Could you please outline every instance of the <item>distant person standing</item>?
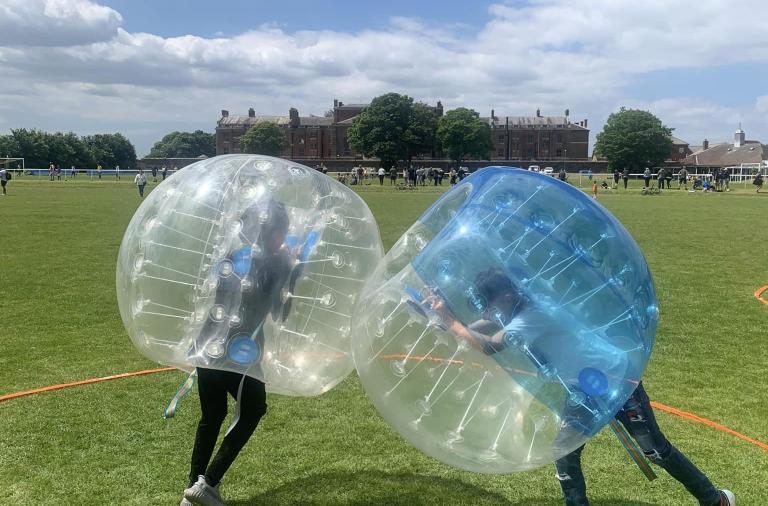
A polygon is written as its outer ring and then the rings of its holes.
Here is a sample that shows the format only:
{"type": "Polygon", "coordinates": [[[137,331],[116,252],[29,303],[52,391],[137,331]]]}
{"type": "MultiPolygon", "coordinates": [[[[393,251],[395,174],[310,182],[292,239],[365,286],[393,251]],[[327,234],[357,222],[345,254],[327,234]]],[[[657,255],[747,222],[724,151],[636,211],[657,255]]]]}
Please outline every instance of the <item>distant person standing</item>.
{"type": "Polygon", "coordinates": [[[762,174],[758,173],[754,179],[753,184],[756,188],[756,192],[759,193],[763,186],[764,182],[762,174]]]}
{"type": "Polygon", "coordinates": [[[595,179],[592,184],[592,197],[595,199],[597,199],[597,193],[598,191],[597,182],[595,179]]]}
{"type": "Polygon", "coordinates": [[[55,165],[51,162],[50,162],[48,167],[49,179],[50,181],[54,181],[55,165]]]}
{"type": "Polygon", "coordinates": [[[395,167],[391,167],[390,172],[389,171],[391,184],[392,186],[396,184],[398,176],[397,168],[395,167]]]}
{"type": "Polygon", "coordinates": [[[119,165],[116,165],[115,168],[115,175],[117,180],[120,180],[120,169],[119,165]]]}
{"type": "Polygon", "coordinates": [[[0,185],[2,188],[2,196],[6,196],[6,187],[7,183],[12,177],[10,171],[6,169],[0,169],[0,185]]]}
{"type": "Polygon", "coordinates": [[[153,178],[153,182],[157,183],[157,175],[158,171],[156,166],[153,166],[151,170],[153,178]]]}
{"type": "Polygon", "coordinates": [[[626,190],[628,186],[629,174],[629,170],[628,168],[624,168],[622,172],[622,176],[624,188],[626,190]]]}
{"type": "Polygon", "coordinates": [[[725,169],[722,169],[722,187],[723,191],[729,192],[730,190],[729,186],[730,178],[730,172],[727,168],[723,168],[725,169]]]}
{"type": "Polygon", "coordinates": [[[688,175],[687,171],[685,167],[682,167],[678,173],[678,188],[679,190],[682,186],[687,192],[687,185],[688,175]]]}
{"type": "Polygon", "coordinates": [[[616,168],[613,173],[613,179],[614,183],[613,185],[613,189],[618,189],[618,186],[621,175],[620,171],[616,168]]]}
{"type": "Polygon", "coordinates": [[[558,173],[558,179],[563,182],[566,182],[567,180],[567,174],[563,167],[558,173]]]}
{"type": "Polygon", "coordinates": [[[96,171],[97,171],[98,179],[101,180],[102,176],[102,172],[103,168],[101,164],[97,164],[96,171]]]}
{"type": "Polygon", "coordinates": [[[385,169],[382,167],[381,166],[378,170],[378,176],[380,183],[380,185],[383,185],[384,180],[386,173],[385,169]]]}
{"type": "Polygon", "coordinates": [[[161,170],[162,178],[162,180],[164,180],[166,179],[167,171],[167,167],[163,166],[161,170]]]}
{"type": "Polygon", "coordinates": [[[74,179],[76,177],[77,171],[75,166],[73,164],[70,169],[71,175],[71,177],[74,179]]]}
{"type": "Polygon", "coordinates": [[[134,183],[137,185],[140,197],[143,198],[144,194],[144,190],[147,183],[147,179],[143,172],[143,169],[139,169],[139,170],[134,179],[134,183]]]}
{"type": "Polygon", "coordinates": [[[57,180],[59,180],[60,182],[62,175],[62,169],[60,164],[57,164],[56,166],[55,173],[56,171],[57,180]]]}
{"type": "Polygon", "coordinates": [[[644,173],[643,172],[644,187],[647,189],[649,186],[650,182],[652,178],[652,174],[650,168],[646,167],[644,173]]]}

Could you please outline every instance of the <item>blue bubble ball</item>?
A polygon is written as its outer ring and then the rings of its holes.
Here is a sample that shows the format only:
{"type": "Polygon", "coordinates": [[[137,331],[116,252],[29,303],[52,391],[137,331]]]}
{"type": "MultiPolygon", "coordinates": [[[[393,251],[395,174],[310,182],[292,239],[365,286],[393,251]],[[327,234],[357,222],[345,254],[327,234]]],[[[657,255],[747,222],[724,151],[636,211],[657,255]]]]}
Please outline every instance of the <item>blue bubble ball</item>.
{"type": "Polygon", "coordinates": [[[506,167],[488,167],[473,174],[441,197],[394,245],[368,284],[354,317],[353,357],[363,386],[381,414],[403,437],[428,454],[450,465],[478,472],[499,473],[527,470],[552,462],[579,447],[609,422],[640,382],[651,352],[659,312],[652,278],[641,250],[628,232],[610,212],[580,190],[547,175],[506,167]]]}

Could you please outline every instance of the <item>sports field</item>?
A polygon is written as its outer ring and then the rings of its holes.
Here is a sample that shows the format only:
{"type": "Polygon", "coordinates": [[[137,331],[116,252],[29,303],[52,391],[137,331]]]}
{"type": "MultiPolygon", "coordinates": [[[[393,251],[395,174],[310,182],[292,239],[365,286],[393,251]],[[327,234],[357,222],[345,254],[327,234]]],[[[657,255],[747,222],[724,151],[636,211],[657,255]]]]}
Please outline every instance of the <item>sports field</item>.
{"type": "MultiPolygon", "coordinates": [[[[764,443],[768,442],[768,339],[768,308],[753,297],[754,290],[768,283],[766,256],[768,196],[736,184],[729,194],[707,194],[668,190],[661,195],[643,196],[636,190],[601,193],[599,198],[625,225],[643,248],[654,276],[662,310],[656,345],[644,383],[652,399],[712,420],[764,443]]],[[[156,367],[133,349],[118,314],[114,285],[115,262],[122,234],[140,199],[130,181],[45,182],[14,179],[8,184],[9,196],[0,198],[0,395],[37,387],[156,367]]],[[[562,504],[553,466],[522,474],[498,476],[472,474],[447,467],[413,449],[382,421],[353,375],[340,386],[318,398],[269,397],[269,412],[221,485],[224,497],[233,505],[512,505],[554,506],[562,504]]],[[[195,394],[183,401],[176,419],[164,420],[161,414],[185,375],[179,372],[168,372],[79,387],[0,402],[0,505],[37,505],[178,504],[185,484],[198,410],[195,394]]],[[[720,486],[732,489],[743,506],[768,505],[768,451],[710,427],[658,411],[657,416],[668,437],[720,486]]],[[[660,470],[658,480],[647,483],[612,435],[604,431],[585,449],[584,464],[593,505],[608,506],[696,504],[681,487],[660,470]]],[[[377,217],[385,247],[389,247],[447,186],[399,192],[386,185],[357,187],[377,217]]]]}

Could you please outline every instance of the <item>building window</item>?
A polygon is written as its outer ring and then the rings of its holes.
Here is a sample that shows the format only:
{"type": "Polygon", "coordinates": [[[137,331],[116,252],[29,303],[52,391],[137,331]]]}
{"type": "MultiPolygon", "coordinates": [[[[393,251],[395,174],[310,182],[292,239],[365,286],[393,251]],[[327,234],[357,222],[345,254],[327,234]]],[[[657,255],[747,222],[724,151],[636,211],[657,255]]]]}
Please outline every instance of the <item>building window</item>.
{"type": "Polygon", "coordinates": [[[683,147],[679,147],[679,153],[682,154],[685,152],[685,148],[683,147]]]}
{"type": "Polygon", "coordinates": [[[502,149],[498,149],[497,152],[497,156],[502,157],[504,156],[504,150],[502,149]]]}
{"type": "Polygon", "coordinates": [[[504,140],[504,135],[499,135],[498,137],[498,141],[501,142],[505,141],[504,140]]]}
{"type": "Polygon", "coordinates": [[[527,141],[530,144],[534,143],[533,142],[534,137],[533,134],[528,134],[527,141]]]}
{"type": "Polygon", "coordinates": [[[557,150],[556,148],[556,157],[561,157],[563,156],[563,152],[562,149],[558,148],[557,150]]]}

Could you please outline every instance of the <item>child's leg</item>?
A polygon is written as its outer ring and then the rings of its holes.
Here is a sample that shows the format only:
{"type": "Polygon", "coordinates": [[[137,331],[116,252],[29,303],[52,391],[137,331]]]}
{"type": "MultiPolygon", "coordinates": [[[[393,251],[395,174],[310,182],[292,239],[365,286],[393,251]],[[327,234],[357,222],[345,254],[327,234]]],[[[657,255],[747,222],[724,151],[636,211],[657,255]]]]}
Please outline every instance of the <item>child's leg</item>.
{"type": "Polygon", "coordinates": [[[720,492],[698,468],[668,441],[658,426],[648,397],[641,383],[615,417],[625,426],[630,434],[637,442],[648,459],[666,470],[669,474],[686,487],[689,492],[698,499],[701,505],[709,505],[714,506],[720,504],[720,492]]]}
{"type": "MultiPolygon", "coordinates": [[[[221,480],[243,447],[247,442],[256,428],[260,420],[267,411],[265,383],[247,376],[243,379],[243,386],[240,398],[240,414],[238,422],[225,437],[219,449],[205,473],[206,482],[212,486],[216,486],[221,480]]],[[[228,391],[237,399],[239,384],[244,377],[231,373],[236,381],[228,381],[228,391]]]]}
{"type": "Polygon", "coordinates": [[[198,368],[198,386],[201,408],[201,418],[198,425],[191,460],[189,479],[189,486],[195,483],[200,475],[204,475],[206,471],[218,437],[221,426],[227,414],[227,390],[222,378],[223,372],[209,369],[198,368]]]}
{"type": "Polygon", "coordinates": [[[581,454],[584,447],[583,445],[571,453],[559,459],[555,463],[557,472],[556,475],[561,487],[565,501],[565,506],[588,506],[588,501],[586,491],[586,485],[581,466],[581,454]]]}

